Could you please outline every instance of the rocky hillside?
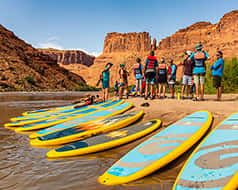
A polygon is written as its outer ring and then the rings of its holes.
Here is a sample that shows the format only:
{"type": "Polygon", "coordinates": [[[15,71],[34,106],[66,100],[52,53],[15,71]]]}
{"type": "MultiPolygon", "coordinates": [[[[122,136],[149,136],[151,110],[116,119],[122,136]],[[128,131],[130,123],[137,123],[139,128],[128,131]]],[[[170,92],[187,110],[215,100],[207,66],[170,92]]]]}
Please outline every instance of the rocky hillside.
{"type": "Polygon", "coordinates": [[[49,55],[52,59],[58,62],[58,63],[63,65],[78,64],[84,65],[89,67],[90,66],[93,64],[95,57],[87,54],[85,52],[78,50],[59,50],[50,48],[48,49],[38,49],[39,51],[44,53],[45,54],[49,55]]]}
{"type": "Polygon", "coordinates": [[[55,60],[34,48],[20,39],[12,32],[0,25],[0,91],[5,91],[14,90],[23,91],[46,90],[72,90],[76,89],[79,85],[86,85],[85,80],[81,77],[59,66],[55,60]]]}
{"type": "Polygon", "coordinates": [[[160,41],[156,54],[160,55],[164,55],[168,57],[174,57],[177,61],[184,51],[189,50],[194,50],[195,43],[202,42],[204,46],[206,51],[213,57],[217,49],[223,51],[226,58],[230,59],[234,57],[238,57],[238,50],[237,52],[238,44],[238,11],[232,11],[232,12],[225,14],[218,23],[214,24],[207,22],[199,22],[192,25],[184,29],[181,29],[171,36],[160,41]]]}
{"type": "MultiPolygon", "coordinates": [[[[171,36],[160,41],[158,45],[156,44],[156,40],[152,40],[148,32],[138,33],[110,33],[105,37],[103,54],[96,58],[93,65],[89,68],[84,67],[79,69],[75,68],[75,72],[83,76],[89,85],[95,85],[101,71],[106,63],[110,62],[114,63],[111,76],[112,81],[118,80],[118,70],[120,62],[125,62],[129,71],[131,69],[136,57],[140,57],[144,61],[150,50],[155,50],[158,60],[162,57],[175,59],[175,63],[181,63],[185,50],[194,50],[196,43],[202,42],[206,50],[210,55],[213,61],[215,53],[218,49],[224,52],[224,56],[226,59],[230,59],[234,57],[238,57],[238,11],[232,11],[232,12],[225,14],[218,23],[214,24],[207,22],[199,22],[178,31],[171,36]]],[[[134,82],[133,73],[129,80],[130,84],[134,82]]]]}

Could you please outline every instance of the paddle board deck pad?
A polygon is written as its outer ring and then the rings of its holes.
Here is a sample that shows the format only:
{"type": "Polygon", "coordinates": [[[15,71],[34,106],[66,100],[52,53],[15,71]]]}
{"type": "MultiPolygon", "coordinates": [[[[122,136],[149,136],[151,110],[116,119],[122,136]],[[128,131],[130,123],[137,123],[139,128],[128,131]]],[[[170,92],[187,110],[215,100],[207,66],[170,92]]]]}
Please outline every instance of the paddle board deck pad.
{"type": "Polygon", "coordinates": [[[128,143],[144,136],[152,132],[158,128],[161,124],[161,120],[153,120],[140,124],[130,126],[111,132],[93,137],[90,138],[83,141],[78,141],[62,147],[48,152],[47,155],[48,158],[57,158],[75,156],[92,153],[112,148],[128,143]]]}
{"type": "MultiPolygon", "coordinates": [[[[52,116],[55,112],[55,114],[58,113],[58,114],[63,113],[67,113],[75,111],[76,107],[75,109],[74,106],[70,106],[69,108],[61,109],[57,109],[50,111],[42,112],[37,114],[33,114],[29,115],[16,117],[12,118],[9,119],[12,121],[17,121],[29,119],[33,118],[37,118],[48,115],[52,114],[52,116]]],[[[86,106],[90,104],[90,101],[82,103],[80,103],[81,105],[77,108],[87,108],[86,106]]]]}
{"type": "Polygon", "coordinates": [[[38,122],[39,122],[50,119],[57,119],[57,117],[64,116],[66,117],[71,116],[75,116],[77,115],[89,113],[94,111],[99,108],[100,109],[104,107],[111,106],[112,103],[113,105],[113,102],[109,102],[107,103],[102,104],[99,106],[89,106],[86,108],[82,108],[72,109],[61,112],[57,112],[52,114],[39,117],[35,118],[34,117],[32,118],[27,119],[18,121],[12,121],[14,122],[4,124],[4,126],[9,127],[20,127],[24,125],[31,124],[38,122]]]}
{"type": "Polygon", "coordinates": [[[223,189],[228,190],[235,190],[238,186],[238,177],[237,173],[238,169],[238,112],[237,112],[226,119],[219,124],[199,145],[194,151],[186,162],[177,179],[174,185],[173,190],[219,190],[223,189]]]}
{"type": "Polygon", "coordinates": [[[50,134],[60,130],[62,130],[73,127],[83,124],[87,124],[89,122],[95,122],[93,121],[104,119],[114,115],[116,115],[124,112],[131,108],[133,105],[132,103],[128,102],[129,103],[118,104],[111,107],[107,109],[103,110],[84,116],[80,118],[69,120],[71,121],[66,122],[50,127],[46,129],[41,130],[31,134],[29,137],[32,138],[34,138],[50,134]]]}
{"type": "Polygon", "coordinates": [[[159,169],[174,160],[186,151],[196,143],[206,132],[209,128],[212,122],[212,116],[210,112],[204,111],[198,111],[184,118],[169,126],[165,129],[150,138],[136,147],[118,161],[109,169],[101,176],[100,176],[98,180],[101,184],[108,185],[113,185],[127,183],[145,176],[159,169]]]}
{"type": "Polygon", "coordinates": [[[113,102],[96,107],[87,109],[88,110],[84,110],[72,113],[72,114],[58,116],[58,117],[51,118],[43,121],[36,122],[32,124],[26,125],[19,128],[15,129],[16,132],[29,131],[40,129],[48,127],[62,123],[70,120],[83,117],[83,116],[91,114],[99,111],[102,110],[113,107],[114,106],[120,104],[124,102],[123,100],[119,100],[114,102],[113,102]]]}
{"type": "Polygon", "coordinates": [[[72,104],[70,105],[69,105],[58,107],[45,108],[36,110],[29,111],[22,113],[23,116],[32,115],[41,113],[45,112],[49,112],[59,110],[60,110],[75,108],[73,107],[79,104],[72,104]]]}
{"type": "Polygon", "coordinates": [[[74,104],[64,106],[56,107],[52,107],[40,109],[31,111],[28,111],[21,114],[24,116],[28,116],[37,114],[48,113],[55,111],[59,111],[67,109],[72,109],[76,107],[74,106],[78,106],[81,107],[87,105],[88,105],[93,102],[89,101],[85,101],[83,102],[82,102],[74,104]]]}
{"type": "Polygon", "coordinates": [[[48,146],[64,144],[72,142],[83,139],[103,133],[122,128],[128,125],[133,123],[143,116],[144,112],[142,111],[137,111],[126,114],[122,114],[114,116],[109,117],[105,119],[100,120],[84,125],[84,124],[73,127],[52,133],[51,134],[40,137],[31,141],[30,144],[34,146],[48,146]]]}

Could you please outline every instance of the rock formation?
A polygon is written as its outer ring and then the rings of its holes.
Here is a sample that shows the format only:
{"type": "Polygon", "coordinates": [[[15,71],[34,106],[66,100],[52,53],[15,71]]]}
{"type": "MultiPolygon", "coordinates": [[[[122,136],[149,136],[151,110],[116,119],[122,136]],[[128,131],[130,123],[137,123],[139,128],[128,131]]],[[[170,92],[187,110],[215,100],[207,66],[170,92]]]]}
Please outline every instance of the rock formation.
{"type": "Polygon", "coordinates": [[[119,33],[113,32],[115,33],[108,33],[105,39],[104,44],[103,54],[113,53],[126,52],[142,52],[149,51],[151,48],[151,39],[148,32],[138,33],[119,33]]]}
{"type": "MultiPolygon", "coordinates": [[[[209,22],[198,22],[184,29],[181,29],[171,36],[161,40],[158,46],[155,39],[151,45],[151,39],[149,33],[145,32],[141,33],[128,33],[124,34],[118,33],[110,33],[105,37],[103,54],[96,58],[93,65],[89,69],[85,68],[77,72],[78,73],[83,76],[90,85],[95,85],[102,69],[107,62],[111,62],[115,65],[112,67],[111,78],[113,82],[118,78],[119,62],[125,62],[128,70],[131,70],[137,56],[139,57],[144,61],[150,50],[154,50],[158,59],[162,57],[174,59],[176,64],[180,63],[183,59],[184,52],[187,50],[194,50],[196,43],[202,42],[204,48],[209,54],[213,62],[216,51],[219,50],[223,51],[225,59],[230,59],[234,57],[238,57],[238,11],[232,11],[232,12],[225,14],[218,23],[212,24],[209,22]]],[[[134,84],[134,77],[132,73],[129,79],[130,84],[134,84]]],[[[178,72],[178,79],[180,78],[181,72],[178,72]]]]}
{"type": "Polygon", "coordinates": [[[55,60],[48,56],[37,50],[14,35],[14,33],[8,30],[1,25],[0,26],[0,91],[10,91],[8,90],[17,91],[49,90],[72,90],[76,89],[80,85],[86,85],[86,84],[83,78],[59,66],[55,60]]]}
{"type": "Polygon", "coordinates": [[[49,55],[52,59],[56,61],[60,64],[64,65],[77,64],[81,64],[89,67],[90,66],[93,64],[95,57],[87,54],[82,51],[78,50],[59,50],[50,48],[48,49],[37,49],[43,53],[49,55]]]}

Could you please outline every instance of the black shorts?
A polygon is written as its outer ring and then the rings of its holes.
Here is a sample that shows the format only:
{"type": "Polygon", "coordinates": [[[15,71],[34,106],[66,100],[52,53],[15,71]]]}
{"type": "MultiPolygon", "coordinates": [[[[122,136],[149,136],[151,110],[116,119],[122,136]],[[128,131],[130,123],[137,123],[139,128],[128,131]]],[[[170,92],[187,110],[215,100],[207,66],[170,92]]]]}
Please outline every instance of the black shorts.
{"type": "Polygon", "coordinates": [[[166,74],[164,75],[158,75],[157,83],[158,82],[160,84],[167,83],[167,75],[166,74]]]}
{"type": "Polygon", "coordinates": [[[154,83],[156,79],[156,72],[147,72],[146,74],[145,72],[146,83],[149,84],[149,83],[154,84],[154,83]]]}
{"type": "Polygon", "coordinates": [[[213,76],[213,85],[216,89],[217,88],[221,87],[221,77],[219,76],[213,76]]]}

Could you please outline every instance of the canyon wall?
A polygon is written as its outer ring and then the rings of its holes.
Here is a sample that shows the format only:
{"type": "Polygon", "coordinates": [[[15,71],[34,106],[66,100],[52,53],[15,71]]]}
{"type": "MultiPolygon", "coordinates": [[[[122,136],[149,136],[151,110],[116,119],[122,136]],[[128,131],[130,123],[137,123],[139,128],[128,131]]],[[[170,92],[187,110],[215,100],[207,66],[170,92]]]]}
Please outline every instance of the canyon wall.
{"type": "Polygon", "coordinates": [[[93,64],[95,57],[87,54],[85,52],[78,50],[59,50],[50,48],[48,49],[37,49],[42,52],[48,55],[54,60],[58,62],[58,63],[63,65],[78,64],[84,65],[89,67],[90,66],[93,64]]]}
{"type": "Polygon", "coordinates": [[[86,85],[85,81],[82,77],[75,74],[59,66],[55,60],[34,48],[20,39],[12,32],[0,25],[0,91],[24,91],[61,90],[73,90],[77,89],[79,85],[86,85]]]}
{"type": "MultiPolygon", "coordinates": [[[[196,44],[200,42],[203,44],[204,48],[211,57],[210,62],[215,61],[215,54],[217,50],[223,51],[225,59],[230,59],[234,57],[238,57],[238,11],[232,11],[232,12],[225,14],[218,23],[214,24],[207,22],[198,22],[186,28],[179,30],[169,37],[161,40],[157,46],[156,39],[152,40],[148,32],[136,33],[108,33],[105,39],[104,44],[103,53],[95,59],[94,64],[89,68],[80,69],[77,73],[83,76],[90,85],[95,85],[99,76],[101,71],[107,62],[111,62],[114,64],[111,70],[111,81],[114,83],[118,78],[118,74],[119,64],[122,62],[126,63],[127,70],[131,71],[136,58],[139,57],[144,61],[151,50],[154,50],[159,61],[161,57],[174,59],[175,63],[178,64],[183,61],[184,52],[188,50],[194,51],[196,44]]],[[[128,83],[133,84],[135,79],[132,71],[128,83]]],[[[181,76],[181,68],[179,68],[178,75],[179,80],[181,76]]]]}

